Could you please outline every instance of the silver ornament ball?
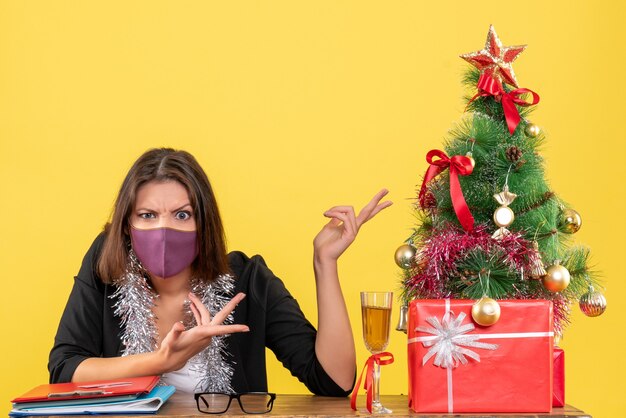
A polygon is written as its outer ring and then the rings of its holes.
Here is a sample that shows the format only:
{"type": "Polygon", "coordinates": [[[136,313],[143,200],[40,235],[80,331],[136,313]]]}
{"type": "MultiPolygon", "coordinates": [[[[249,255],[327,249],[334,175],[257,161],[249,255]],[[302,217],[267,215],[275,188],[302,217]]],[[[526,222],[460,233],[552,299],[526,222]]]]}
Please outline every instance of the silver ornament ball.
{"type": "Polygon", "coordinates": [[[404,269],[409,269],[413,265],[413,261],[415,257],[417,250],[413,245],[403,244],[396,250],[395,255],[395,261],[398,266],[404,269]]]}
{"type": "Polygon", "coordinates": [[[582,295],[579,301],[579,306],[582,312],[587,316],[591,317],[595,317],[601,315],[606,310],[607,304],[606,299],[602,293],[593,289],[593,287],[590,287],[588,292],[582,295]]]}

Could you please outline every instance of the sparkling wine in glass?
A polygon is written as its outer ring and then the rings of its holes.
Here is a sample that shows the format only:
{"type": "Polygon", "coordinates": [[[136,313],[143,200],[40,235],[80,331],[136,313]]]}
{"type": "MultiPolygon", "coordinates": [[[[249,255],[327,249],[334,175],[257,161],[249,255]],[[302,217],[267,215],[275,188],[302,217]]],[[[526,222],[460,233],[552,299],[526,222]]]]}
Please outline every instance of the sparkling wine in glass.
{"type": "MultiPolygon", "coordinates": [[[[385,350],[388,344],[391,316],[393,292],[361,292],[361,300],[363,331],[363,336],[366,348],[373,354],[379,353],[385,350]]],[[[393,412],[381,405],[379,393],[380,371],[380,365],[376,363],[374,371],[372,390],[372,413],[383,414],[393,412]]]]}

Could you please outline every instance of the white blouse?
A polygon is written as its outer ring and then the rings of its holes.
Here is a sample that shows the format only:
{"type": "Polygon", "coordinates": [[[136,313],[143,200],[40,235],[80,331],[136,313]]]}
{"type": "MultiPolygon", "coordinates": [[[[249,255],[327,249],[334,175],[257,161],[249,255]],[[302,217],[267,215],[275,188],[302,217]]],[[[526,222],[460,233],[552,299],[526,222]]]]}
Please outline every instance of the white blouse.
{"type": "Polygon", "coordinates": [[[198,371],[191,367],[191,362],[187,360],[187,363],[180,369],[173,372],[166,373],[161,376],[161,381],[163,384],[176,387],[177,392],[192,394],[197,391],[201,391],[200,385],[202,376],[198,371]]]}

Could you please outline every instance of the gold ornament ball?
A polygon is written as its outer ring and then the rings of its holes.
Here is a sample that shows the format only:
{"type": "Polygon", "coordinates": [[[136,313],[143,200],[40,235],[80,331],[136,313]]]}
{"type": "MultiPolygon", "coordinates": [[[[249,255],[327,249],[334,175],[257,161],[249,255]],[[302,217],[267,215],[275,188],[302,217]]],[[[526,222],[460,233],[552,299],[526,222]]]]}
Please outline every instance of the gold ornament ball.
{"type": "Polygon", "coordinates": [[[587,316],[591,317],[595,317],[601,315],[606,310],[607,304],[606,299],[603,294],[594,290],[592,286],[588,292],[582,295],[579,301],[579,306],[582,312],[587,316]]]}
{"type": "Polygon", "coordinates": [[[416,254],[416,249],[414,246],[407,244],[399,246],[395,253],[395,261],[398,266],[404,269],[408,269],[413,265],[413,261],[416,254]]]}
{"type": "Polygon", "coordinates": [[[565,232],[572,234],[577,232],[580,228],[582,224],[582,220],[580,214],[576,211],[572,209],[564,209],[560,215],[560,219],[559,220],[561,229],[565,232]]]}
{"type": "Polygon", "coordinates": [[[508,206],[501,206],[495,210],[493,217],[494,223],[499,227],[506,227],[512,224],[515,218],[514,213],[508,206]]]}
{"type": "Polygon", "coordinates": [[[540,134],[541,130],[539,126],[534,124],[528,124],[525,128],[525,132],[526,136],[534,138],[538,136],[540,134]]]}
{"type": "Polygon", "coordinates": [[[546,269],[546,273],[542,279],[543,284],[546,289],[552,292],[558,292],[562,291],[567,288],[570,282],[570,274],[568,270],[557,262],[546,269]]]}
{"type": "Polygon", "coordinates": [[[483,297],[475,302],[473,306],[471,311],[472,317],[476,323],[482,326],[490,326],[494,324],[499,320],[501,311],[500,310],[500,306],[496,300],[487,297],[483,297]]]}

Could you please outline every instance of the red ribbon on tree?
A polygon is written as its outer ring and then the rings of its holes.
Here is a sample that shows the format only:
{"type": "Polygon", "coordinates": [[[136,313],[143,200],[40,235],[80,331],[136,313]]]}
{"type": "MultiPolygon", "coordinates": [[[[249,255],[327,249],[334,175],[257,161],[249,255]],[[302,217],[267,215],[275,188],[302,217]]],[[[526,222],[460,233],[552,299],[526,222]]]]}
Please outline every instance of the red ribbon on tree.
{"type": "Polygon", "coordinates": [[[501,102],[503,109],[508,129],[512,136],[521,119],[519,112],[515,105],[527,107],[539,103],[540,99],[539,95],[530,89],[522,88],[517,89],[507,92],[503,89],[501,82],[496,79],[489,74],[483,73],[480,77],[477,86],[479,92],[472,98],[468,104],[472,102],[479,97],[493,96],[497,101],[501,102]],[[519,96],[527,93],[531,93],[533,98],[532,102],[527,102],[519,96]]]}
{"type": "Polygon", "coordinates": [[[468,175],[472,173],[473,169],[471,161],[468,157],[459,155],[449,158],[443,151],[434,149],[428,152],[425,158],[430,165],[425,175],[419,195],[419,201],[422,208],[425,208],[425,200],[427,189],[427,184],[435,177],[447,168],[450,168],[450,193],[453,207],[458,218],[464,230],[469,231],[473,230],[474,219],[464,198],[458,177],[458,175],[468,175]],[[438,157],[437,161],[433,157],[438,157]]]}
{"type": "Polygon", "coordinates": [[[377,364],[382,366],[390,364],[394,362],[394,357],[392,353],[388,352],[383,352],[376,354],[374,354],[368,358],[360,375],[357,381],[351,397],[351,408],[356,411],[356,402],[358,393],[363,375],[364,371],[366,374],[363,388],[367,391],[366,402],[367,410],[372,414],[372,406],[373,392],[372,388],[373,382],[374,366],[377,364]]]}

